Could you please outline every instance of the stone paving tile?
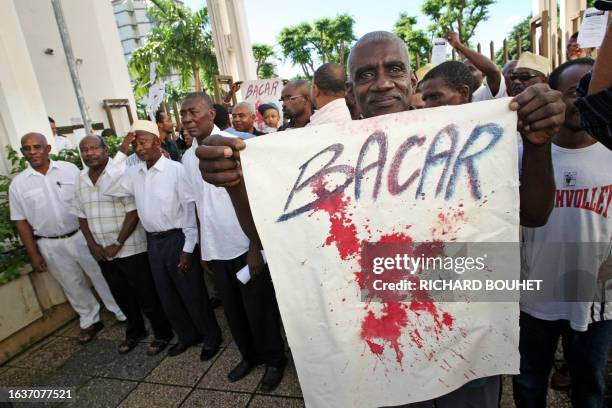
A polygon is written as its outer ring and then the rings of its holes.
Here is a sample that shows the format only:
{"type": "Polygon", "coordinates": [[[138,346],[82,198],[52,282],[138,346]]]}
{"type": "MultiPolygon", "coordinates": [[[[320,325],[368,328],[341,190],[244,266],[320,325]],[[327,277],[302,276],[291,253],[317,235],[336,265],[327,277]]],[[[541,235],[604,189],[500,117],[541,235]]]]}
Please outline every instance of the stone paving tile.
{"type": "Polygon", "coordinates": [[[61,328],[53,334],[54,336],[73,337],[77,337],[80,330],[79,321],[80,320],[76,319],[61,328]]]}
{"type": "Polygon", "coordinates": [[[257,395],[250,403],[248,406],[250,408],[301,408],[305,407],[303,400],[299,399],[280,397],[265,396],[257,395]]]}
{"type": "Polygon", "coordinates": [[[252,395],[245,393],[225,392],[209,390],[195,389],[189,396],[181,406],[181,408],[210,408],[229,407],[236,408],[245,407],[252,395]]]}
{"type": "Polygon", "coordinates": [[[11,359],[4,363],[6,366],[10,366],[19,367],[16,363],[20,361],[29,357],[37,352],[42,348],[55,340],[56,338],[52,336],[48,336],[32,345],[28,348],[15,356],[14,355],[11,359]]]}
{"type": "Polygon", "coordinates": [[[0,373],[0,386],[3,387],[28,387],[34,382],[35,378],[41,375],[45,374],[45,372],[28,369],[16,368],[10,367],[6,367],[6,370],[0,373]]]}
{"type": "Polygon", "coordinates": [[[51,340],[35,350],[35,351],[19,357],[13,361],[9,361],[8,365],[14,367],[33,369],[38,370],[42,369],[46,370],[56,368],[60,366],[73,355],[80,350],[81,346],[74,338],[52,338],[51,340]]]}
{"type": "Polygon", "coordinates": [[[156,384],[140,383],[121,403],[118,407],[123,408],[154,408],[158,407],[163,408],[178,407],[189,393],[191,390],[190,388],[156,384]]]}
{"type": "Polygon", "coordinates": [[[100,339],[95,339],[84,347],[64,364],[64,368],[70,369],[76,371],[80,371],[89,375],[129,380],[142,380],[165,357],[164,352],[152,357],[146,355],[146,344],[141,343],[133,350],[130,353],[122,355],[117,352],[118,342],[100,339]]]}
{"type": "Polygon", "coordinates": [[[192,347],[179,356],[171,357],[165,357],[157,367],[143,380],[147,382],[160,383],[174,385],[194,386],[211,366],[222,351],[214,358],[205,362],[200,361],[200,347],[192,347]]]}
{"type": "Polygon", "coordinates": [[[227,348],[223,352],[196,387],[201,388],[210,388],[220,390],[250,392],[254,392],[262,377],[264,370],[263,366],[259,366],[246,377],[239,381],[230,384],[227,378],[227,374],[240,362],[241,358],[239,353],[236,349],[227,348]]]}
{"type": "Polygon", "coordinates": [[[102,331],[98,333],[97,338],[100,339],[120,341],[123,341],[125,338],[126,324],[121,324],[117,322],[112,322],[110,323],[105,323],[105,327],[102,331]]]}
{"type": "Polygon", "coordinates": [[[72,370],[61,368],[38,376],[33,380],[32,386],[41,387],[43,386],[48,387],[72,387],[77,388],[85,384],[91,377],[78,370],[72,370]]]}
{"type": "Polygon", "coordinates": [[[292,359],[291,358],[287,366],[282,380],[278,387],[272,392],[265,392],[261,391],[261,386],[258,387],[257,393],[274,395],[277,396],[285,396],[302,398],[302,393],[295,367],[292,359]]]}
{"type": "Polygon", "coordinates": [[[72,401],[63,406],[74,407],[100,408],[115,407],[139,384],[136,382],[102,378],[92,378],[89,382],[74,392],[74,397],[72,401]]]}
{"type": "Polygon", "coordinates": [[[515,408],[512,391],[512,376],[504,375],[502,378],[502,397],[501,399],[500,408],[515,408]]]}

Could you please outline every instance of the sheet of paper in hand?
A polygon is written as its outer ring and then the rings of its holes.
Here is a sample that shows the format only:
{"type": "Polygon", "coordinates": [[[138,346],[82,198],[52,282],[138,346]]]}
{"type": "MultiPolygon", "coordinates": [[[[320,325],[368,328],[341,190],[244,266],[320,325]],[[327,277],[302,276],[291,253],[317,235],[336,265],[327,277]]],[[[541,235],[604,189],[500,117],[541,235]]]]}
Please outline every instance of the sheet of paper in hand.
{"type": "MultiPolygon", "coordinates": [[[[341,124],[331,124],[287,131],[249,140],[241,158],[252,212],[266,253],[284,325],[307,407],[381,407],[426,400],[447,394],[473,379],[505,373],[518,374],[518,303],[506,302],[438,302],[425,290],[415,290],[412,298],[399,300],[389,290],[382,301],[365,296],[372,288],[372,273],[366,273],[364,249],[383,242],[406,246],[416,257],[441,256],[447,243],[466,242],[517,243],[519,232],[516,114],[508,109],[510,98],[460,106],[411,111],[341,124]]],[[[503,262],[513,279],[519,279],[519,254],[514,244],[503,262]]],[[[496,269],[487,268],[487,273],[496,274],[496,269]]]]}

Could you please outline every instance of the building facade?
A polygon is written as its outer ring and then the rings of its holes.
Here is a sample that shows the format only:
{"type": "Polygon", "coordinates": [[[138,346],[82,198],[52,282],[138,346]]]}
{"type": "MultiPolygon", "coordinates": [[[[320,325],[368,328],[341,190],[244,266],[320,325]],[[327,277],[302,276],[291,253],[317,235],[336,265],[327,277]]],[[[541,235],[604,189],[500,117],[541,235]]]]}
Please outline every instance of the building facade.
{"type": "MultiPolygon", "coordinates": [[[[82,123],[80,112],[72,83],[57,24],[50,0],[2,0],[0,4],[0,13],[3,17],[3,23],[0,28],[0,93],[0,172],[4,173],[8,171],[5,148],[6,144],[18,149],[22,134],[35,131],[45,134],[53,145],[47,116],[53,117],[58,126],[73,126],[82,123]]],[[[111,99],[125,99],[134,116],[136,112],[132,89],[116,25],[111,2],[96,0],[61,0],[66,22],[77,64],[77,68],[91,121],[110,127],[103,101],[111,99]]],[[[125,109],[112,110],[113,120],[118,133],[126,132],[130,124],[125,109]]],[[[81,131],[68,136],[75,145],[85,132],[81,131]]]]}

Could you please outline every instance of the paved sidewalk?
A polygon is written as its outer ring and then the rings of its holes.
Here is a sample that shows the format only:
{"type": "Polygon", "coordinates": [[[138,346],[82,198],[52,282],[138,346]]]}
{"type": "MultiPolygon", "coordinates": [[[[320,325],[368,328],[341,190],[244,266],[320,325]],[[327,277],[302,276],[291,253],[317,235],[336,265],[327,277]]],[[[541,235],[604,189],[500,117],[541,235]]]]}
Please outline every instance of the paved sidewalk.
{"type": "MultiPolygon", "coordinates": [[[[211,362],[199,362],[199,347],[194,347],[177,357],[166,357],[165,352],[155,357],[145,356],[146,343],[152,341],[152,336],[146,339],[129,354],[120,356],[117,352],[118,343],[124,338],[125,326],[112,320],[109,314],[104,315],[105,327],[93,341],[82,347],[76,340],[79,330],[77,320],[72,322],[0,367],[0,387],[14,386],[40,386],[71,387],[75,390],[72,402],[61,405],[87,408],[104,407],[146,408],[159,407],[249,407],[254,408],[283,407],[304,407],[301,391],[293,363],[289,364],[283,382],[273,393],[265,394],[258,388],[264,370],[261,366],[244,379],[235,383],[229,383],[226,378],[227,373],[239,360],[240,356],[232,340],[221,307],[215,311],[223,331],[224,341],[221,351],[211,362]]],[[[551,391],[549,407],[559,408],[570,407],[566,393],[551,391]]],[[[504,397],[502,401],[502,408],[513,408],[510,378],[504,378],[504,397]]],[[[26,407],[28,404],[18,404],[17,407],[26,407]]],[[[29,404],[35,407],[44,406],[40,404],[29,404]]],[[[608,377],[612,381],[612,368],[608,377]]],[[[47,406],[56,406],[59,404],[43,404],[47,406]]]]}

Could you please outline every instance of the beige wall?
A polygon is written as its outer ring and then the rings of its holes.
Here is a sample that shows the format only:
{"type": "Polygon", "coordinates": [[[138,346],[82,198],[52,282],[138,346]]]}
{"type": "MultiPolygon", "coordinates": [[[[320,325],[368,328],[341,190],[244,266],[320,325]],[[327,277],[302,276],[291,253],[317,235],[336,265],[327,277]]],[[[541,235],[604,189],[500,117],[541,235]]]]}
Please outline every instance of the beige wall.
{"type": "MultiPolygon", "coordinates": [[[[134,113],[135,106],[128,74],[110,0],[62,0],[63,9],[77,63],[77,67],[91,120],[95,122],[104,122],[105,128],[109,126],[102,104],[102,99],[125,98],[129,99],[134,113]]],[[[71,125],[80,122],[80,113],[50,0],[8,0],[14,2],[23,31],[30,56],[47,111],[56,121],[59,126],[71,125]],[[53,55],[44,54],[47,48],[53,49],[53,55]]],[[[126,131],[129,126],[125,110],[116,110],[114,116],[119,131],[126,131]]],[[[76,143],[77,135],[70,136],[76,143]]]]}
{"type": "Polygon", "coordinates": [[[21,24],[13,1],[0,1],[0,13],[2,20],[0,27],[0,150],[2,153],[0,159],[0,174],[6,174],[8,169],[4,148],[8,144],[15,148],[19,148],[21,136],[28,132],[34,131],[49,135],[50,131],[47,119],[47,115],[42,95],[27,48],[21,24]]]}

